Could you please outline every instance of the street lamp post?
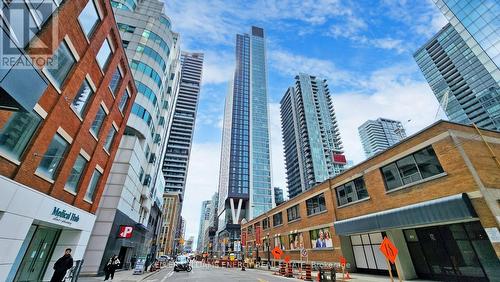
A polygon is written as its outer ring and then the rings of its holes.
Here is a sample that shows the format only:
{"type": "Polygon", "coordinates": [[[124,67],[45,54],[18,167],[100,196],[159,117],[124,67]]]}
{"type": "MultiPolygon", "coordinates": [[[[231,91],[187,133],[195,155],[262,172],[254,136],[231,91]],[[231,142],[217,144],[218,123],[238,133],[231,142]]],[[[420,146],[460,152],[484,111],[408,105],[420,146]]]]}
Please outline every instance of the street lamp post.
{"type": "Polygon", "coordinates": [[[268,270],[270,270],[271,269],[270,264],[270,245],[269,238],[269,234],[268,232],[266,236],[267,252],[267,260],[268,270]]]}

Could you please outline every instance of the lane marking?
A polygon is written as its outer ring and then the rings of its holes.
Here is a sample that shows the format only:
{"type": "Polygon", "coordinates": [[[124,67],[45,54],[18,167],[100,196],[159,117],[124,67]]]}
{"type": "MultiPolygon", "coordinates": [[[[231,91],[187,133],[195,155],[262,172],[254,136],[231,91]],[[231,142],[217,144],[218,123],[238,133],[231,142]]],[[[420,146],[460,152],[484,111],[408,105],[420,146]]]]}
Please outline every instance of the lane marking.
{"type": "Polygon", "coordinates": [[[174,271],[172,270],[160,281],[163,282],[164,282],[173,275],[174,271]]]}

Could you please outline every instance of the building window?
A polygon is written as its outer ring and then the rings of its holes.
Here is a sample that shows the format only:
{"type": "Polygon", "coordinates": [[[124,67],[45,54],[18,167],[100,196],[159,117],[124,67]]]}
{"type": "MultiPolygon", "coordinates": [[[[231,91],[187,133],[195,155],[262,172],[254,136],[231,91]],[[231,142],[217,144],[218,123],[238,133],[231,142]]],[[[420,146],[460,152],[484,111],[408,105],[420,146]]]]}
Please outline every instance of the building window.
{"type": "Polygon", "coordinates": [[[86,201],[91,202],[94,200],[95,194],[96,189],[100,179],[102,175],[99,171],[95,169],[92,175],[87,191],[84,198],[86,201]]]}
{"type": "Polygon", "coordinates": [[[387,191],[388,190],[392,190],[405,185],[430,177],[444,172],[431,145],[419,151],[381,168],[387,191]]]}
{"type": "Polygon", "coordinates": [[[111,127],[109,131],[105,141],[104,147],[108,153],[109,151],[110,153],[110,149],[117,131],[116,130],[113,125],[111,127]]]}
{"type": "Polygon", "coordinates": [[[292,221],[300,218],[299,205],[296,205],[292,207],[287,209],[287,215],[288,221],[292,221]]]}
{"type": "Polygon", "coordinates": [[[363,177],[360,177],[356,179],[345,184],[335,188],[337,199],[338,206],[340,206],[363,199],[368,198],[368,192],[367,192],[363,177]]]}
{"type": "Polygon", "coordinates": [[[122,114],[124,110],[128,101],[129,97],[129,94],[127,89],[124,94],[122,96],[120,100],[119,107],[120,112],[122,112],[122,114]]]}
{"type": "Polygon", "coordinates": [[[95,136],[98,137],[100,129],[101,129],[103,122],[106,116],[106,114],[102,106],[100,106],[98,111],[96,114],[94,121],[92,123],[91,128],[92,134],[93,132],[95,136]]]}
{"type": "Polygon", "coordinates": [[[112,91],[112,92],[114,96],[118,88],[121,78],[122,78],[121,73],[118,67],[117,67],[111,79],[109,86],[112,91]]]}
{"type": "Polygon", "coordinates": [[[0,152],[13,159],[18,160],[21,156],[42,120],[40,116],[33,112],[29,113],[25,112],[0,109],[0,152]]]}
{"type": "Polygon", "coordinates": [[[137,27],[133,26],[127,24],[121,23],[117,23],[117,25],[120,31],[130,33],[134,33],[134,32],[136,28],[137,27]]]}
{"type": "Polygon", "coordinates": [[[76,61],[69,49],[66,43],[63,41],[55,52],[52,58],[45,67],[46,73],[49,78],[56,88],[60,89],[76,61]]]}
{"type": "Polygon", "coordinates": [[[307,200],[306,199],[307,215],[312,215],[326,210],[325,200],[324,195],[324,193],[321,194],[316,196],[307,200]]]}
{"type": "Polygon", "coordinates": [[[279,212],[279,213],[273,215],[273,226],[277,226],[283,224],[282,213],[283,212],[279,212]]]}
{"type": "Polygon", "coordinates": [[[84,117],[84,113],[87,108],[89,102],[94,93],[90,85],[86,79],[85,78],[73,101],[71,106],[73,107],[80,117],[84,117]]]}
{"type": "Polygon", "coordinates": [[[77,159],[76,159],[74,164],[67,181],[65,185],[65,189],[71,192],[77,193],[79,183],[84,170],[87,164],[87,161],[82,155],[78,155],[77,159]]]}
{"type": "Polygon", "coordinates": [[[88,39],[89,38],[90,38],[100,20],[98,14],[97,9],[93,0],[89,0],[87,4],[80,14],[78,18],[80,25],[88,39]]]}
{"type": "Polygon", "coordinates": [[[366,234],[356,235],[350,236],[354,257],[356,264],[358,268],[366,269],[370,269],[387,270],[388,269],[385,257],[380,250],[380,245],[384,237],[386,236],[385,233],[372,233],[370,234],[366,234]]]}
{"type": "Polygon", "coordinates": [[[268,229],[270,227],[269,222],[269,218],[264,218],[266,219],[263,219],[262,223],[263,229],[268,229]]]}
{"type": "Polygon", "coordinates": [[[103,71],[105,70],[110,60],[111,56],[111,46],[107,38],[103,43],[96,57],[97,61],[99,65],[103,71]]]}
{"type": "Polygon", "coordinates": [[[36,171],[36,172],[45,176],[51,179],[54,179],[55,175],[64,156],[68,147],[69,143],[65,140],[58,134],[55,134],[45,154],[41,156],[42,158],[40,163],[36,171]]]}

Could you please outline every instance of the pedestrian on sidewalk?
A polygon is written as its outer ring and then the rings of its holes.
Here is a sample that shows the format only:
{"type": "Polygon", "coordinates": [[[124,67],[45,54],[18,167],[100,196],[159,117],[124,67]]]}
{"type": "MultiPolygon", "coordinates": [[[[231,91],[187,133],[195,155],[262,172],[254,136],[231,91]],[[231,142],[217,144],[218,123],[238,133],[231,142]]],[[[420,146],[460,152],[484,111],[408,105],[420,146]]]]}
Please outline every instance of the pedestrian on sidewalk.
{"type": "Polygon", "coordinates": [[[56,261],[53,267],[54,271],[53,275],[50,281],[53,282],[62,282],[66,274],[67,270],[73,267],[73,259],[71,256],[71,248],[67,248],[64,255],[56,261]]]}
{"type": "Polygon", "coordinates": [[[130,258],[131,268],[134,269],[135,267],[135,265],[137,260],[135,256],[136,255],[132,256],[131,260],[130,258]]]}
{"type": "Polygon", "coordinates": [[[116,255],[113,255],[109,260],[106,265],[104,269],[105,273],[105,277],[104,281],[107,281],[111,276],[111,280],[113,280],[115,271],[118,267],[120,263],[120,261],[116,255]]]}

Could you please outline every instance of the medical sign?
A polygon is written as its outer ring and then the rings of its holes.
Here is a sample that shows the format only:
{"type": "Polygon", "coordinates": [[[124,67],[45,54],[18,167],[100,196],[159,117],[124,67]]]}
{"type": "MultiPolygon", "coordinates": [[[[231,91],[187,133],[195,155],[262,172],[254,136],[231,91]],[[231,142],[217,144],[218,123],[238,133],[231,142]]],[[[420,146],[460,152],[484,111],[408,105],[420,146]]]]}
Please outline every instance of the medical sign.
{"type": "Polygon", "coordinates": [[[132,226],[128,226],[122,225],[119,230],[118,238],[127,238],[127,239],[132,237],[133,228],[132,226]]]}

